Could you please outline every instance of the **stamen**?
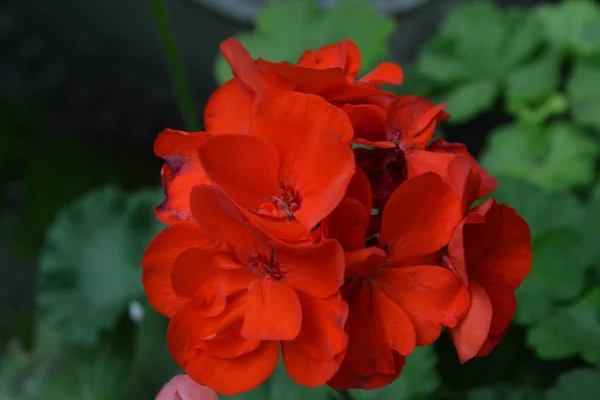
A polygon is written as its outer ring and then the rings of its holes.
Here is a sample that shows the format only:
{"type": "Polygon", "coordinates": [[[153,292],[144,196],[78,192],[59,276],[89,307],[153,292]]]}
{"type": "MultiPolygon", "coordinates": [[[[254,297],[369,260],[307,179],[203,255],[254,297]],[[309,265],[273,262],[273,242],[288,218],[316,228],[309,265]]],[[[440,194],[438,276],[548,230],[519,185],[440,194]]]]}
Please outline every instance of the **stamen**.
{"type": "Polygon", "coordinates": [[[248,265],[248,269],[249,273],[258,273],[261,277],[268,276],[274,280],[279,280],[283,278],[283,275],[281,269],[281,265],[277,261],[275,257],[275,252],[273,249],[269,258],[257,254],[252,257],[251,261],[248,265]]]}
{"type": "Polygon", "coordinates": [[[280,189],[280,196],[272,196],[265,199],[265,203],[261,204],[258,210],[254,210],[255,214],[277,218],[286,218],[290,220],[294,219],[294,214],[300,207],[300,202],[292,190],[286,189],[280,189]]]}

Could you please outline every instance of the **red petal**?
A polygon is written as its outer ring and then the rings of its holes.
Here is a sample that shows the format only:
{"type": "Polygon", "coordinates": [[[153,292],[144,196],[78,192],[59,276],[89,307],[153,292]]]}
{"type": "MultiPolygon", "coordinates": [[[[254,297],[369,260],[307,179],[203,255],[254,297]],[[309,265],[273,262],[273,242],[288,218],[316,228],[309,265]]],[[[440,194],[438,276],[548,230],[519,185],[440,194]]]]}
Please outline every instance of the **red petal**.
{"type": "Polygon", "coordinates": [[[358,200],[370,214],[372,207],[372,193],[370,184],[369,179],[363,170],[357,165],[355,168],[355,172],[348,186],[346,193],[346,197],[352,198],[358,200]]]}
{"type": "Polygon", "coordinates": [[[342,199],[354,171],[354,157],[348,142],[353,135],[352,127],[345,113],[332,106],[320,97],[292,92],[286,92],[270,96],[258,105],[255,117],[251,124],[251,134],[269,141],[278,151],[281,163],[279,171],[279,178],[283,185],[291,186],[301,197],[299,210],[293,215],[308,231],[329,214],[342,199]]]}
{"type": "Polygon", "coordinates": [[[418,176],[428,172],[433,172],[447,179],[447,175],[448,167],[452,161],[456,158],[456,156],[449,154],[429,152],[429,151],[411,149],[404,152],[406,161],[408,179],[410,178],[418,176]]]}
{"type": "Polygon", "coordinates": [[[415,147],[419,149],[424,149],[432,138],[434,134],[436,123],[446,118],[447,114],[443,110],[444,104],[436,106],[426,98],[419,96],[399,96],[388,112],[390,116],[389,124],[388,128],[392,136],[400,141],[402,147],[406,148],[415,147]]]}
{"type": "Polygon", "coordinates": [[[319,94],[330,86],[338,84],[347,84],[347,79],[345,73],[341,68],[331,68],[321,69],[307,68],[290,64],[271,62],[259,58],[257,62],[263,72],[268,73],[274,73],[295,83],[294,90],[298,92],[319,94]]]}
{"type": "Polygon", "coordinates": [[[382,290],[374,289],[371,293],[371,301],[375,322],[379,324],[380,335],[378,340],[383,340],[388,348],[395,351],[404,356],[408,355],[414,351],[416,344],[416,334],[412,322],[404,311],[388,298],[388,297],[382,290]]]}
{"type": "Polygon", "coordinates": [[[496,336],[503,335],[509,327],[515,313],[517,304],[513,290],[503,277],[490,271],[485,277],[480,277],[480,279],[476,282],[484,288],[490,299],[493,310],[493,316],[490,328],[490,336],[496,336]]]}
{"type": "Polygon", "coordinates": [[[251,124],[251,134],[269,141],[276,147],[284,159],[307,145],[312,144],[322,131],[332,131],[344,142],[349,142],[354,134],[350,121],[345,113],[318,96],[293,92],[285,92],[272,95],[261,102],[257,107],[257,114],[251,124]]]}
{"type": "Polygon", "coordinates": [[[299,334],[302,322],[302,313],[299,299],[293,289],[286,285],[271,279],[264,278],[257,281],[250,289],[241,334],[244,338],[263,340],[291,340],[296,338],[299,334]]]}
{"type": "Polygon", "coordinates": [[[450,305],[445,318],[441,321],[442,325],[451,328],[455,327],[458,323],[464,316],[468,310],[470,303],[470,295],[469,290],[467,286],[462,285],[456,296],[454,300],[450,305]]]}
{"type": "Polygon", "coordinates": [[[178,297],[174,292],[171,280],[171,274],[175,260],[187,248],[209,246],[214,241],[206,236],[195,222],[188,222],[181,222],[165,229],[154,238],[145,251],[142,260],[142,279],[148,300],[157,311],[170,318],[182,306],[185,300],[178,297]]]}
{"type": "MultiPolygon", "coordinates": [[[[175,360],[179,363],[183,362],[190,355],[190,350],[195,349],[202,345],[202,341],[214,339],[220,332],[224,332],[237,325],[242,321],[244,309],[244,302],[245,298],[239,297],[227,303],[225,310],[217,316],[213,317],[206,317],[203,312],[203,307],[193,300],[188,301],[181,307],[170,321],[167,333],[167,340],[169,348],[175,360]]],[[[238,335],[239,341],[244,339],[238,335]]]]}
{"type": "Polygon", "coordinates": [[[315,51],[308,50],[302,56],[297,65],[303,67],[320,69],[333,68],[339,68],[343,69],[349,81],[353,81],[359,72],[361,63],[361,56],[358,47],[351,40],[345,39],[342,42],[324,46],[315,51]]]}
{"type": "Polygon", "coordinates": [[[478,197],[481,185],[481,178],[476,168],[476,163],[465,157],[457,156],[448,165],[446,181],[452,187],[456,194],[461,200],[463,213],[466,213],[471,207],[473,203],[478,197]]]}
{"type": "Polygon", "coordinates": [[[493,272],[503,277],[513,289],[517,288],[530,271],[532,259],[531,237],[528,225],[513,209],[505,205],[499,205],[491,198],[486,205],[479,206],[488,208],[484,215],[486,224],[469,224],[464,231],[464,243],[467,263],[470,279],[478,280],[488,272],[493,272]]]}
{"type": "Polygon", "coordinates": [[[190,378],[203,385],[209,387],[226,396],[231,396],[254,389],[264,382],[271,376],[279,361],[279,343],[271,341],[261,343],[257,349],[251,352],[235,358],[218,358],[198,349],[191,349],[185,361],[179,361],[180,365],[190,378]]]}
{"type": "Polygon", "coordinates": [[[263,241],[263,236],[248,224],[228,198],[217,188],[213,186],[198,186],[193,189],[191,196],[192,211],[194,216],[198,223],[206,233],[215,239],[228,244],[239,259],[245,261],[249,255],[253,254],[270,253],[270,249],[266,247],[263,241]]]}
{"type": "Polygon", "coordinates": [[[283,275],[282,281],[297,291],[319,298],[326,298],[335,294],[341,285],[344,277],[344,254],[338,242],[331,239],[326,239],[318,243],[308,246],[296,247],[274,244],[275,258],[281,265],[281,271],[283,275]]]}
{"type": "Polygon", "coordinates": [[[448,244],[454,230],[462,218],[459,201],[447,184],[446,185],[438,175],[431,173],[426,173],[405,182],[396,189],[389,199],[383,211],[380,243],[389,245],[388,254],[393,261],[409,260],[435,252],[448,244]]]}
{"type": "Polygon", "coordinates": [[[276,220],[251,213],[247,210],[243,216],[231,201],[222,191],[214,186],[198,186],[192,191],[191,200],[193,215],[198,222],[209,235],[230,245],[238,256],[244,259],[248,254],[270,252],[265,246],[264,241],[272,236],[282,239],[301,240],[310,236],[304,227],[295,221],[283,220],[276,220]]]}
{"type": "Polygon", "coordinates": [[[377,105],[365,104],[356,105],[344,104],[341,109],[347,114],[355,132],[355,138],[360,138],[365,139],[371,142],[383,141],[387,141],[386,130],[387,115],[385,110],[377,105]]]}
{"type": "Polygon", "coordinates": [[[480,215],[476,213],[470,213],[457,227],[448,245],[448,260],[450,264],[449,267],[457,273],[465,285],[468,285],[469,278],[467,268],[464,241],[464,228],[469,224],[484,223],[484,218],[480,215]]]}
{"type": "Polygon", "coordinates": [[[405,358],[394,352],[394,363],[396,370],[392,373],[378,373],[370,375],[363,375],[354,370],[347,362],[343,363],[338,372],[328,383],[328,385],[335,389],[364,389],[368,390],[381,388],[387,386],[398,378],[405,364],[405,358]]]}
{"type": "Polygon", "coordinates": [[[441,267],[428,265],[408,267],[398,267],[392,264],[379,270],[378,274],[373,277],[390,299],[403,309],[412,320],[417,334],[417,345],[427,345],[434,341],[439,335],[441,331],[441,325],[448,318],[447,314],[461,287],[461,281],[451,271],[441,267]]]}
{"type": "Polygon", "coordinates": [[[295,341],[286,341],[282,343],[282,351],[285,368],[289,376],[298,384],[310,387],[316,387],[325,384],[339,369],[345,354],[341,353],[327,360],[323,360],[312,357],[304,348],[295,341]]]}
{"type": "Polygon", "coordinates": [[[347,52],[347,59],[345,68],[346,74],[349,80],[352,81],[356,78],[360,70],[362,60],[360,51],[357,45],[351,40],[346,39],[341,42],[345,48],[347,52]]]}
{"type": "Polygon", "coordinates": [[[251,112],[253,108],[254,93],[238,78],[234,78],[221,85],[209,98],[204,111],[204,119],[205,129],[209,132],[215,134],[248,134],[251,112]]]}
{"type": "Polygon", "coordinates": [[[195,132],[191,133],[175,130],[167,129],[160,133],[154,144],[154,154],[166,161],[161,170],[165,196],[163,202],[154,209],[158,219],[167,224],[172,224],[181,220],[190,219],[191,215],[189,203],[190,190],[196,185],[210,183],[203,171],[198,160],[197,153],[198,149],[211,135],[205,132],[195,132]]]}
{"type": "Polygon", "coordinates": [[[371,85],[387,84],[398,85],[402,84],[403,78],[403,72],[400,66],[391,62],[384,62],[379,64],[376,68],[361,78],[358,82],[371,85]]]}
{"type": "Polygon", "coordinates": [[[341,202],[327,218],[327,236],[339,241],[344,250],[348,251],[360,249],[364,247],[366,235],[370,220],[370,214],[358,200],[346,197],[341,202]]]}
{"type": "Polygon", "coordinates": [[[199,343],[198,348],[204,351],[209,355],[221,358],[234,358],[239,357],[256,350],[262,342],[259,340],[243,338],[240,333],[241,322],[228,328],[227,330],[219,332],[219,334],[213,338],[199,343]]]}
{"type": "Polygon", "coordinates": [[[346,278],[352,277],[354,274],[362,277],[370,277],[370,275],[383,265],[386,259],[386,253],[378,247],[368,247],[345,253],[346,267],[346,278]]]}
{"type": "Polygon", "coordinates": [[[194,248],[186,250],[176,259],[172,274],[173,287],[176,293],[182,297],[192,298],[206,307],[202,314],[208,317],[218,315],[225,306],[225,298],[230,295],[247,290],[257,278],[249,273],[247,267],[237,264],[233,259],[233,254],[214,248],[194,248]]]}
{"type": "Polygon", "coordinates": [[[347,328],[349,337],[348,349],[344,363],[365,381],[367,377],[382,375],[394,375],[403,366],[397,364],[396,354],[401,353],[410,353],[415,347],[415,333],[411,321],[402,310],[388,299],[378,286],[367,281],[361,280],[355,280],[344,288],[345,297],[349,303],[350,309],[347,328]]]}
{"type": "Polygon", "coordinates": [[[489,331],[492,318],[492,305],[490,299],[485,290],[476,282],[470,282],[471,304],[467,313],[463,320],[454,328],[450,329],[450,335],[455,346],[461,363],[465,363],[476,355],[488,336],[489,331]]]}
{"type": "Polygon", "coordinates": [[[248,52],[238,40],[234,38],[230,38],[220,43],[220,50],[230,66],[234,75],[239,78],[247,85],[251,88],[256,91],[260,90],[261,84],[261,74],[259,68],[248,52]]]}
{"type": "Polygon", "coordinates": [[[258,209],[265,200],[273,196],[278,196],[280,190],[278,181],[279,163],[279,156],[276,149],[269,143],[256,137],[240,135],[219,135],[211,138],[202,145],[199,150],[200,161],[208,177],[224,191],[236,204],[245,209],[251,211],[258,209]]]}
{"type": "Polygon", "coordinates": [[[347,336],[344,330],[348,310],[346,303],[341,300],[341,296],[337,295],[325,300],[318,300],[305,295],[300,295],[303,312],[303,323],[300,335],[294,341],[286,341],[282,343],[282,349],[284,362],[287,372],[297,383],[312,387],[322,385],[336,373],[345,354],[347,342],[347,336]]]}
{"type": "Polygon", "coordinates": [[[394,149],[398,147],[393,143],[388,141],[374,141],[374,142],[364,139],[360,138],[356,138],[352,140],[353,145],[354,144],[362,145],[366,146],[383,149],[394,149]]]}
{"type": "Polygon", "coordinates": [[[469,158],[474,162],[481,179],[481,184],[477,198],[482,198],[490,195],[497,185],[497,180],[492,176],[482,167],[478,164],[469,152],[464,144],[460,143],[452,143],[438,139],[431,143],[427,148],[427,150],[433,152],[454,154],[469,158]]]}
{"type": "Polygon", "coordinates": [[[389,93],[374,87],[362,84],[344,83],[346,84],[335,83],[327,86],[322,90],[318,94],[329,101],[333,103],[358,102],[370,97],[389,93]]]}
{"type": "Polygon", "coordinates": [[[294,342],[302,346],[304,350],[313,358],[321,360],[328,360],[339,354],[345,352],[347,345],[348,337],[345,331],[345,326],[348,314],[348,306],[342,299],[339,293],[326,299],[319,299],[300,293],[299,298],[301,303],[303,316],[303,322],[301,332],[294,342]]]}

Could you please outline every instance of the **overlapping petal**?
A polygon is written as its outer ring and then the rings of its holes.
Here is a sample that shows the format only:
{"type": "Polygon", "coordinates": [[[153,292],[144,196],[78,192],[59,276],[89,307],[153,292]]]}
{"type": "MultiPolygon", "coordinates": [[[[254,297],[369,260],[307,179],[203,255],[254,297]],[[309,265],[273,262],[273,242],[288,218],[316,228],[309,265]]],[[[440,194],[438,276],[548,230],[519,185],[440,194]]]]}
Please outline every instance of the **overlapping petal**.
{"type": "Polygon", "coordinates": [[[210,183],[200,165],[197,155],[198,148],[211,136],[205,132],[194,132],[190,133],[177,130],[167,129],[160,133],[154,144],[154,154],[166,161],[161,170],[161,177],[165,192],[165,197],[161,204],[155,207],[155,213],[158,219],[167,224],[175,223],[184,220],[192,219],[189,204],[189,195],[192,188],[197,185],[210,183]]]}

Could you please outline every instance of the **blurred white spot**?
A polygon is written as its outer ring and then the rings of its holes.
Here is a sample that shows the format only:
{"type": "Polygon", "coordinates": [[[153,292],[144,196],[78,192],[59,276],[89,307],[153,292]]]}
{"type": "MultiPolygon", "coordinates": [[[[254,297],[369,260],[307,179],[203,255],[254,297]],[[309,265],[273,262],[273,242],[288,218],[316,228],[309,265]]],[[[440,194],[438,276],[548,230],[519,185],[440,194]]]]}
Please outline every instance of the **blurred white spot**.
{"type": "Polygon", "coordinates": [[[129,315],[132,321],[138,323],[142,321],[144,317],[145,313],[145,311],[142,305],[137,301],[131,301],[129,304],[129,315]]]}

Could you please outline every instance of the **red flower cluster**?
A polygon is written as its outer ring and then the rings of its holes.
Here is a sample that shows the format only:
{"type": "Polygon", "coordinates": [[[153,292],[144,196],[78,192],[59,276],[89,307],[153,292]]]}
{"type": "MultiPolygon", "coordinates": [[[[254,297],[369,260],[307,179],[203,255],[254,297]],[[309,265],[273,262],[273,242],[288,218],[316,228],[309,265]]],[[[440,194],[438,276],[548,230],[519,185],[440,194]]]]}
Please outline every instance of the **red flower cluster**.
{"type": "Polygon", "coordinates": [[[171,319],[167,335],[170,353],[192,379],[227,395],[252,390],[272,374],[281,353],[287,373],[298,383],[309,386],[328,384],[335,388],[377,388],[388,384],[399,376],[406,358],[416,347],[432,344],[447,327],[462,362],[489,353],[505,334],[516,308],[514,292],[529,271],[531,261],[530,236],[527,224],[509,207],[489,200],[473,208],[473,202],[491,194],[497,181],[479,166],[463,145],[432,139],[436,123],[448,117],[441,107],[419,96],[398,96],[379,88],[379,84],[401,84],[403,71],[396,64],[384,63],[357,81],[361,61],[357,47],[348,40],[305,53],[296,65],[252,59],[240,43],[231,38],[220,46],[235,75],[212,95],[205,110],[206,132],[163,131],[155,142],[155,154],[166,161],[161,172],[166,198],[156,209],[157,218],[170,225],[151,242],[143,257],[143,278],[147,296],[157,310],[171,319]]]}

